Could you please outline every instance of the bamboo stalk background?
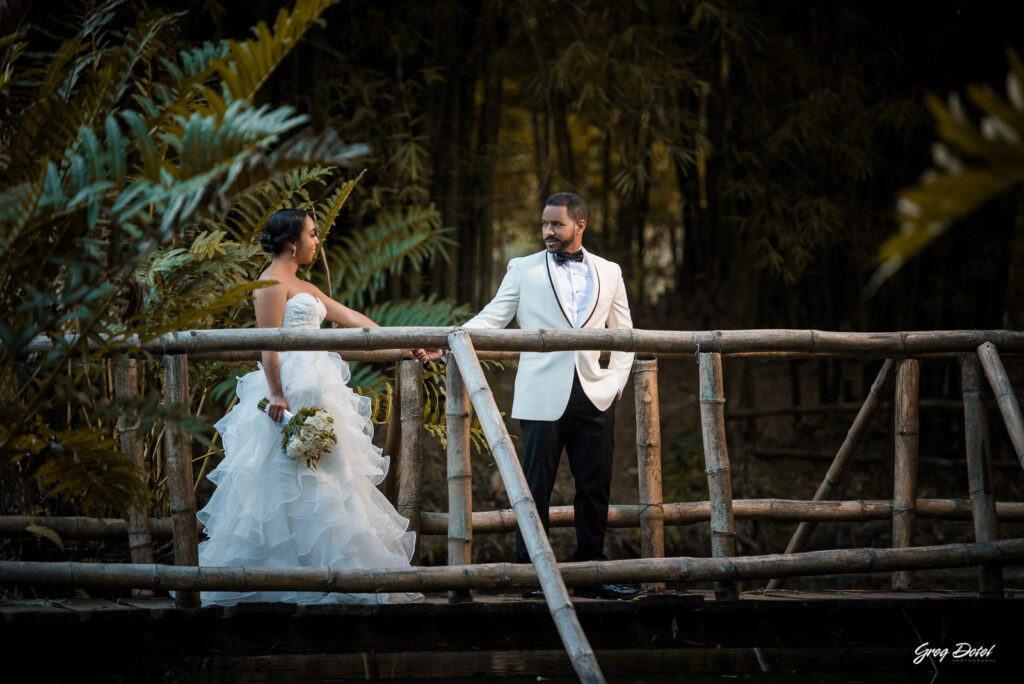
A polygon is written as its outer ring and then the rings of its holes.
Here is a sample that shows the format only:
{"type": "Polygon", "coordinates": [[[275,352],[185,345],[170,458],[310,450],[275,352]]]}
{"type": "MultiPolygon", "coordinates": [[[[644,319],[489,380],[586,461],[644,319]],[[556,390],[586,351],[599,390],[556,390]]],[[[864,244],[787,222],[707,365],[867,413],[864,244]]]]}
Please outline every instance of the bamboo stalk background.
{"type": "Polygon", "coordinates": [[[1024,468],[1024,421],[1018,401],[999,356],[998,348],[990,342],[986,342],[978,347],[977,353],[985,372],[994,392],[1018,459],[1024,468]]]}
{"type": "MultiPolygon", "coordinates": [[[[660,419],[658,388],[658,365],[656,360],[636,360],[633,367],[639,497],[639,524],[641,535],[641,556],[647,558],[664,557],[663,493],[662,489],[660,419]]],[[[651,592],[662,592],[665,588],[663,583],[642,584],[641,590],[651,592]]]]}
{"type": "MultiPolygon", "coordinates": [[[[966,456],[968,476],[968,488],[972,506],[975,537],[976,542],[984,542],[998,539],[996,506],[992,490],[992,484],[987,416],[981,401],[981,370],[978,355],[963,355],[961,359],[961,371],[964,412],[966,456]]],[[[1000,566],[984,565],[979,567],[979,597],[984,598],[1003,598],[1002,572],[1000,566]]]]}
{"type": "MultiPolygon", "coordinates": [[[[896,361],[887,358],[877,375],[845,439],[817,490],[813,498],[815,502],[829,499],[845,477],[853,460],[854,455],[865,435],[872,419],[882,403],[882,395],[889,389],[896,367],[896,361]]],[[[804,550],[816,527],[815,522],[801,522],[786,547],[785,553],[792,553],[804,550]]],[[[773,578],[766,587],[771,590],[781,589],[785,582],[780,578],[773,578]]]]}
{"type": "MultiPolygon", "coordinates": [[[[195,498],[191,451],[191,437],[175,424],[170,422],[165,433],[168,496],[173,527],[173,542],[175,564],[182,566],[198,566],[198,541],[195,498]]],[[[182,354],[163,356],[164,403],[187,403],[189,399],[188,378],[188,359],[182,354]]],[[[199,606],[200,602],[198,592],[179,592],[174,598],[179,607],[199,606]]]]}
{"type": "Polygon", "coordinates": [[[517,518],[532,563],[554,622],[575,670],[583,682],[603,682],[604,678],[593,651],[581,627],[558,568],[555,558],[511,441],[479,362],[476,358],[473,343],[465,331],[451,333],[449,345],[459,365],[473,407],[477,413],[517,518]]]}
{"type": "MultiPolygon", "coordinates": [[[[1024,331],[992,330],[966,330],[856,333],[812,330],[769,329],[710,331],[673,331],[630,329],[542,329],[504,330],[474,329],[465,331],[480,351],[548,351],[596,349],[685,355],[709,351],[725,355],[740,354],[765,354],[764,358],[789,358],[796,354],[850,358],[903,358],[934,354],[958,354],[976,351],[979,345],[990,342],[1004,353],[1024,353],[1024,331]]],[[[243,351],[257,349],[276,351],[310,350],[349,351],[393,350],[407,348],[448,348],[448,335],[456,328],[436,327],[391,327],[385,328],[319,329],[275,328],[178,331],[140,344],[137,338],[109,344],[109,351],[157,354],[183,354],[243,351]]],[[[25,354],[44,353],[52,349],[52,342],[44,338],[38,338],[25,347],[25,354]]]]}
{"type": "MultiPolygon", "coordinates": [[[[128,522],[128,542],[132,563],[150,564],[154,561],[148,511],[130,507],[128,522]]],[[[145,467],[142,441],[138,438],[136,421],[129,421],[129,416],[121,414],[117,422],[119,448],[137,467],[145,485],[145,467]]],[[[136,359],[125,359],[115,364],[113,370],[115,393],[118,397],[131,398],[138,396],[138,363],[136,359]]],[[[135,590],[132,595],[138,598],[152,597],[152,592],[148,590],[135,590]]]]}
{"type": "Polygon", "coordinates": [[[417,564],[420,555],[421,541],[420,529],[422,509],[422,440],[424,411],[423,406],[422,367],[416,360],[403,359],[399,364],[399,383],[401,387],[401,463],[397,511],[410,521],[409,529],[416,534],[412,563],[417,564]]]}
{"type": "MultiPolygon", "coordinates": [[[[735,535],[730,470],[726,444],[724,410],[724,396],[720,353],[700,353],[699,358],[701,423],[711,511],[710,519],[712,551],[714,557],[735,557],[735,535]]],[[[715,593],[717,599],[736,599],[740,589],[738,583],[723,581],[716,584],[715,593]]]]}
{"type": "MultiPolygon", "coordinates": [[[[455,358],[449,358],[446,369],[446,409],[448,504],[449,516],[447,529],[449,565],[469,565],[472,560],[472,484],[470,426],[470,404],[467,389],[455,358]]],[[[472,601],[472,592],[455,590],[449,593],[449,602],[454,603],[472,601]]]]}
{"type": "MultiPolygon", "coordinates": [[[[284,590],[363,593],[376,592],[430,592],[461,589],[511,590],[538,585],[539,571],[529,564],[499,563],[464,566],[409,567],[374,569],[345,569],[333,567],[194,567],[95,563],[0,561],[0,584],[52,585],[87,588],[142,588],[183,591],[263,591],[284,590]]],[[[594,561],[559,564],[554,570],[570,585],[588,585],[593,583],[737,581],[769,578],[956,568],[991,563],[1012,563],[1024,560],[1024,538],[991,542],[914,547],[903,549],[862,548],[727,558],[677,558],[594,561]]]]}
{"type": "MultiPolygon", "coordinates": [[[[893,503],[889,500],[803,501],[775,499],[735,499],[733,503],[734,520],[756,520],[772,522],[796,522],[841,523],[891,520],[893,503]]],[[[101,519],[67,516],[0,516],[0,538],[31,536],[24,528],[29,525],[47,527],[66,539],[95,540],[123,540],[127,535],[127,522],[123,519],[101,519]]],[[[967,499],[918,499],[917,518],[953,521],[971,521],[973,517],[971,501],[967,499]]],[[[704,502],[664,503],[664,524],[678,526],[704,523],[710,521],[710,503],[704,502]]],[[[506,533],[516,530],[516,515],[510,508],[472,513],[473,534],[506,533]]],[[[612,528],[638,528],[641,505],[610,505],[608,526],[612,528]]],[[[447,535],[449,516],[442,512],[423,512],[421,518],[421,535],[447,535]]],[[[995,502],[996,517],[1003,522],[1024,522],[1024,502],[995,502]]],[[[573,527],[573,506],[550,507],[551,527],[573,527]]],[[[151,518],[149,522],[150,535],[156,539],[169,539],[173,535],[171,518],[151,518]]]]}
{"type": "MultiPolygon", "coordinates": [[[[894,501],[892,528],[892,544],[894,548],[907,548],[913,546],[913,538],[916,502],[917,465],[919,441],[919,428],[918,407],[920,364],[916,359],[903,359],[899,364],[896,374],[895,418],[894,501]]],[[[894,572],[892,580],[893,589],[911,589],[912,575],[907,571],[894,572]]]]}

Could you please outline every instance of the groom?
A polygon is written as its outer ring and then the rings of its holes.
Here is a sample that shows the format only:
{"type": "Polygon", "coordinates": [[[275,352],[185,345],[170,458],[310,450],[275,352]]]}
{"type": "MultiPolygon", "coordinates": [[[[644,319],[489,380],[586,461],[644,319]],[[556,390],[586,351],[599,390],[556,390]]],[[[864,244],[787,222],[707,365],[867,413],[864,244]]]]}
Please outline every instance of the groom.
{"type": "MultiPolygon", "coordinates": [[[[598,351],[564,351],[544,353],[522,352],[516,378],[512,417],[520,420],[523,436],[523,469],[545,530],[549,528],[549,500],[564,447],[575,482],[574,517],[577,542],[574,561],[606,560],[603,548],[607,521],[614,440],[614,406],[629,377],[634,353],[612,352],[608,368],[600,367],[598,351]]],[[[582,249],[582,242],[587,223],[587,209],[583,200],[574,193],[558,193],[548,198],[542,214],[541,234],[546,250],[509,261],[506,275],[492,301],[463,328],[504,328],[515,316],[521,328],[632,328],[632,322],[620,266],[582,249]]],[[[611,585],[576,588],[575,596],[610,598],[632,598],[636,591],[611,585]]],[[[517,561],[530,562],[520,531],[516,534],[517,561]]]]}

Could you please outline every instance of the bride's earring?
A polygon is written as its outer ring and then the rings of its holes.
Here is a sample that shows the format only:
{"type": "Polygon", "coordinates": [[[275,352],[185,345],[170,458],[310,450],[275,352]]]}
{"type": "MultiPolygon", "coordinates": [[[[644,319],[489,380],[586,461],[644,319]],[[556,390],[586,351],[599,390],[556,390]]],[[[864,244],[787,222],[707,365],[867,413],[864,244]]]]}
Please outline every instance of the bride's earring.
{"type": "Polygon", "coordinates": [[[292,256],[295,257],[297,253],[297,246],[293,246],[292,256]]]}

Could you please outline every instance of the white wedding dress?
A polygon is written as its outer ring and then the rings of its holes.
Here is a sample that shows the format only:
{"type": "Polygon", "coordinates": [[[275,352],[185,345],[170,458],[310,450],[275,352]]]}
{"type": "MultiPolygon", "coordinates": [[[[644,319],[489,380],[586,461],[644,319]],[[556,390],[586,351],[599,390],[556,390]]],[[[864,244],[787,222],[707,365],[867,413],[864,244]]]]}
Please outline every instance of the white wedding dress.
{"type": "MultiPolygon", "coordinates": [[[[331,566],[339,568],[408,568],[413,551],[414,533],[407,531],[408,523],[376,487],[387,473],[389,461],[371,441],[370,400],[355,393],[348,385],[349,367],[335,352],[282,352],[280,368],[283,391],[292,413],[313,404],[325,409],[334,417],[337,442],[314,469],[286,456],[281,445],[281,426],[256,407],[260,399],[271,395],[262,368],[238,379],[238,405],[214,426],[222,436],[225,458],[208,478],[218,486],[208,504],[197,514],[209,539],[198,546],[200,566],[331,566]]],[[[269,592],[201,592],[202,604],[232,605],[241,602],[344,603],[391,603],[423,600],[422,594],[354,594],[277,591],[269,592]]],[[[321,300],[303,292],[287,300],[282,328],[319,328],[327,312],[321,300]]]]}

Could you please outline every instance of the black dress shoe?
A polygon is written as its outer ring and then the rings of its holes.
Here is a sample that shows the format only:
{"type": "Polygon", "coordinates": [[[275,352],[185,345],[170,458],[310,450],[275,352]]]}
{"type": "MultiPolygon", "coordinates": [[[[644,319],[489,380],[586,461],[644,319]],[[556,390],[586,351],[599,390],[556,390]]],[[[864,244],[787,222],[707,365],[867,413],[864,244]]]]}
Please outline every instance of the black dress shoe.
{"type": "Polygon", "coordinates": [[[612,584],[604,584],[606,585],[586,586],[582,586],[574,588],[573,593],[573,597],[586,598],[596,598],[603,599],[626,600],[633,599],[637,594],[637,590],[626,587],[622,587],[612,584]]]}
{"type": "Polygon", "coordinates": [[[524,590],[522,593],[522,597],[525,599],[543,599],[545,598],[543,590],[537,589],[535,590],[524,590]]]}

